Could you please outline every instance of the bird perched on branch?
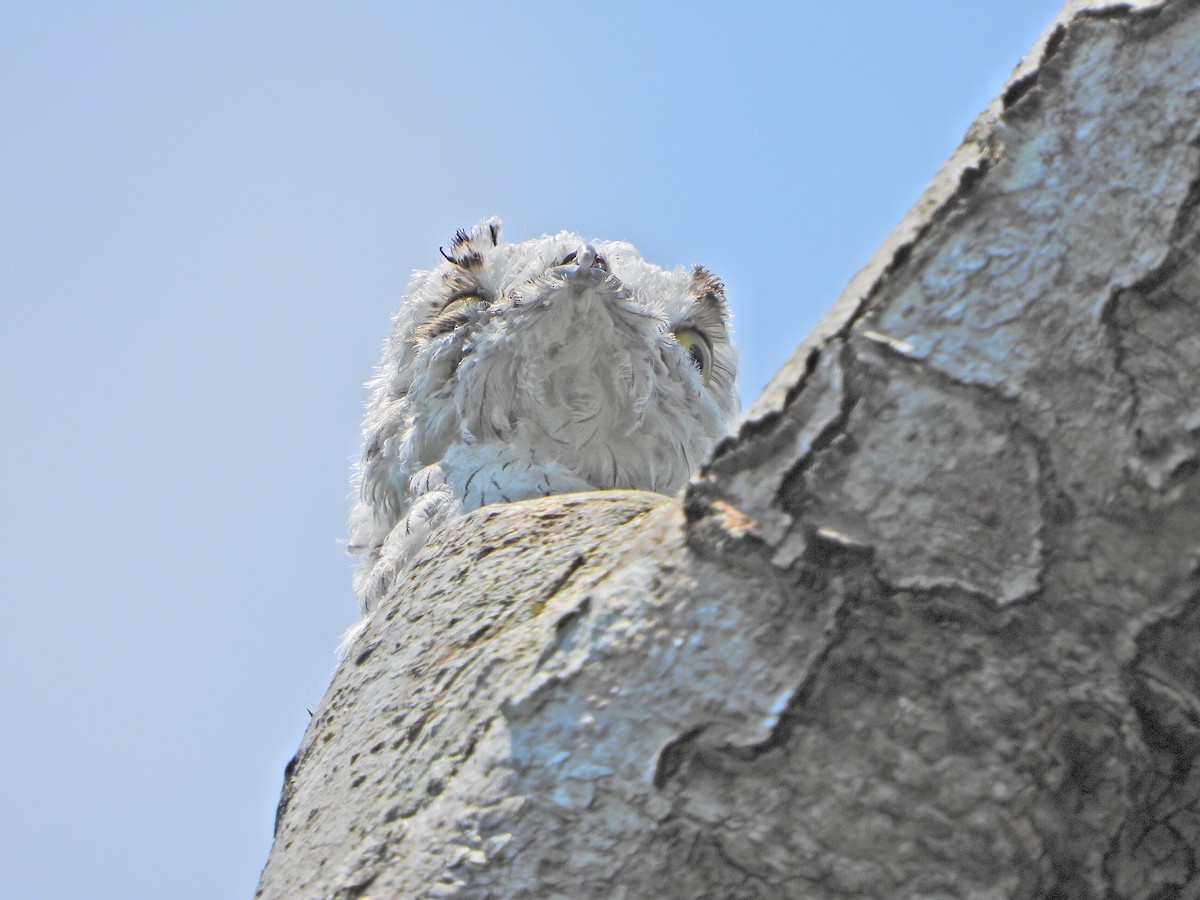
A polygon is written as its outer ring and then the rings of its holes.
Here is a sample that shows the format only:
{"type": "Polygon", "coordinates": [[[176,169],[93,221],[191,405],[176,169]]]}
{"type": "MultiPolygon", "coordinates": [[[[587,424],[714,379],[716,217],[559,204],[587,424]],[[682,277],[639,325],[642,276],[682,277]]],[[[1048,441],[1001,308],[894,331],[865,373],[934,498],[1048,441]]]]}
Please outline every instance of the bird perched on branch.
{"type": "Polygon", "coordinates": [[[359,493],[350,519],[350,550],[359,556],[355,585],[364,613],[373,609],[387,593],[400,569],[438,524],[480,506],[568,492],[618,488],[673,493],[681,488],[737,414],[736,363],[723,284],[704,268],[664,270],[648,262],[628,242],[587,242],[568,231],[518,243],[501,243],[499,220],[490,218],[457,235],[435,269],[416,272],[398,312],[366,407],[364,454],[354,477],[359,493]]]}

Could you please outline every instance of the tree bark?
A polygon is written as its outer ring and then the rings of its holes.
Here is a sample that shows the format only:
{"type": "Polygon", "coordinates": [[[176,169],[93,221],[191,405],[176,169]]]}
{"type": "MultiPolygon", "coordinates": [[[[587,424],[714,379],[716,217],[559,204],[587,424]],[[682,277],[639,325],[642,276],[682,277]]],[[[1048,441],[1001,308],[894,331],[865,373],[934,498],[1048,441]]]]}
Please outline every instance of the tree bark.
{"type": "Polygon", "coordinates": [[[435,535],[341,665],[285,778],[275,844],[257,894],[266,898],[501,897],[553,898],[1200,897],[1200,34],[1200,2],[1171,0],[1118,5],[1068,4],[918,203],[680,499],[609,491],[483,508],[435,535]]]}

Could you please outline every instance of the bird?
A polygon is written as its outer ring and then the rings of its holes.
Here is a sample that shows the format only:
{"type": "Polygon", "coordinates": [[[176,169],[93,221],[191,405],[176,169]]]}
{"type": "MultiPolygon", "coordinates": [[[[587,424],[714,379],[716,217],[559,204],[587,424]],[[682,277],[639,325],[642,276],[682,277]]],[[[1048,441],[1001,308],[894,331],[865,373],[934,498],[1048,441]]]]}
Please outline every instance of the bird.
{"type": "Polygon", "coordinates": [[[414,554],[440,525],[484,505],[580,491],[627,488],[675,495],[730,428],[738,413],[737,358],[724,284],[705,267],[664,269],[646,261],[631,244],[621,241],[588,241],[567,230],[520,242],[502,242],[500,220],[493,216],[457,233],[434,269],[414,271],[370,387],[363,425],[363,452],[354,472],[348,548],[357,558],[354,585],[364,617],[381,604],[414,554]]]}

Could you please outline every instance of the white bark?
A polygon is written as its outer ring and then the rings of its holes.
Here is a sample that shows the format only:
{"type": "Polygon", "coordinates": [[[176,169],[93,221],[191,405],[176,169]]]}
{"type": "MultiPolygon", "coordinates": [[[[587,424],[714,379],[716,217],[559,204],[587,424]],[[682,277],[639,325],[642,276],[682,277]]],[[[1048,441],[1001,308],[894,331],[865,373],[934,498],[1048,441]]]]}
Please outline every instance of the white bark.
{"type": "Polygon", "coordinates": [[[276,841],[258,892],[267,898],[467,897],[1200,897],[1200,77],[1200,3],[1170,0],[1114,7],[1070,4],[903,223],[789,363],[681,502],[639,493],[592,493],[482,509],[435,536],[341,666],[286,777],[276,841]]]}

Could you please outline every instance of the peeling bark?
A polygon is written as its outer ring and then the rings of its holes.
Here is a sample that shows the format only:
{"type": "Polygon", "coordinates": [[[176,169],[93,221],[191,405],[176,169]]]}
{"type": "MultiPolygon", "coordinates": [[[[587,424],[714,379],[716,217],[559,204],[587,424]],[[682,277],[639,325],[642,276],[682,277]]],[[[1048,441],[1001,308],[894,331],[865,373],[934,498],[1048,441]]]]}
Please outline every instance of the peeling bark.
{"type": "Polygon", "coordinates": [[[259,897],[806,897],[1200,897],[1200,292],[1200,2],[1170,0],[1117,5],[1069,4],[910,213],[751,410],[738,436],[725,441],[682,500],[613,491],[482,508],[433,538],[340,667],[286,776],[275,845],[259,886],[259,897]]]}

